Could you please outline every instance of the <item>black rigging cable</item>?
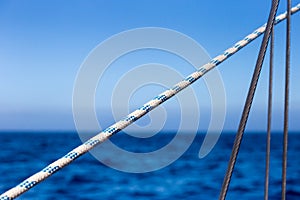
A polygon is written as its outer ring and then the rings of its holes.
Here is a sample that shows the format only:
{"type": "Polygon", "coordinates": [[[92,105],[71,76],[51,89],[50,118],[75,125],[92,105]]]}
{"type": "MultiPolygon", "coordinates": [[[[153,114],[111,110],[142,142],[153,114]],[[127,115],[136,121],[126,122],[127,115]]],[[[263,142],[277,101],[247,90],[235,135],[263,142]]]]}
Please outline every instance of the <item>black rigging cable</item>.
{"type": "Polygon", "coordinates": [[[249,113],[252,103],[257,84],[265,54],[267,48],[268,42],[272,28],[274,24],[274,21],[278,6],[279,0],[273,0],[272,3],[272,7],[269,16],[267,24],[266,29],[260,49],[253,76],[252,78],[250,87],[247,96],[243,112],[236,137],[234,143],[234,144],[226,173],[222,186],[221,192],[219,198],[220,200],[224,200],[226,196],[233,171],[240,146],[247,121],[249,113]]]}
{"type": "Polygon", "coordinates": [[[265,178],[265,182],[264,199],[267,200],[268,200],[269,186],[269,182],[270,162],[270,153],[271,133],[271,129],[272,109],[272,97],[273,77],[273,62],[274,42],[274,26],[272,29],[271,35],[270,50],[270,54],[269,73],[269,79],[268,98],[268,111],[267,128],[267,132],[266,151],[266,161],[265,178]]]}
{"type": "Polygon", "coordinates": [[[287,161],[287,156],[288,136],[288,118],[289,108],[288,110],[289,104],[289,85],[290,65],[290,26],[291,6],[291,1],[287,0],[287,15],[286,36],[286,59],[285,80],[285,91],[284,112],[284,126],[283,147],[282,168],[282,200],[286,200],[286,181],[287,161]]]}

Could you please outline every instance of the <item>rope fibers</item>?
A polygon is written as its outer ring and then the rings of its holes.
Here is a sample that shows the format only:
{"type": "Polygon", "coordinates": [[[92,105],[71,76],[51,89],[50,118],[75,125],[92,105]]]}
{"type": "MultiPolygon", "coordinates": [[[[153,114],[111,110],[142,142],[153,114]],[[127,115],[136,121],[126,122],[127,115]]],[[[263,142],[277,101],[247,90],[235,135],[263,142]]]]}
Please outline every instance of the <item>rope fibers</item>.
{"type": "MultiPolygon", "coordinates": [[[[218,65],[234,54],[264,33],[266,29],[266,25],[263,25],[247,36],[243,39],[238,42],[232,47],[228,49],[222,54],[218,56],[213,59],[208,63],[204,65],[185,79],[176,84],[173,88],[167,90],[156,97],[118,122],[112,125],[76,148],[71,151],[64,156],[45,167],[44,169],[31,176],[18,185],[10,189],[1,195],[0,196],[0,200],[10,200],[15,198],[27,191],[37,184],[41,182],[56,172],[69,164],[79,157],[87,152],[96,146],[109,138],[113,135],[126,127],[149,112],[153,109],[173,96],[197,80],[210,70],[218,65]]],[[[284,13],[276,17],[275,25],[279,23],[285,19],[287,14],[284,13]]],[[[300,3],[292,8],[292,13],[297,13],[300,9],[300,3]]]]}

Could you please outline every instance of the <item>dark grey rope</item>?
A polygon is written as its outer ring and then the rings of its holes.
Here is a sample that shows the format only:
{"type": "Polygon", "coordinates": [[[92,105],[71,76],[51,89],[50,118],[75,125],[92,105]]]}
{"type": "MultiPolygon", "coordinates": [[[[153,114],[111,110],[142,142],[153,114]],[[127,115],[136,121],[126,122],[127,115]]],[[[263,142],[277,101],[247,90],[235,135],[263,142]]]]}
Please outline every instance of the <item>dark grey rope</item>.
{"type": "Polygon", "coordinates": [[[284,128],[283,147],[282,168],[282,200],[286,200],[286,180],[287,162],[287,158],[288,138],[288,118],[289,108],[288,110],[289,104],[289,85],[290,65],[290,31],[291,1],[287,0],[287,15],[286,36],[286,60],[285,81],[285,94],[284,115],[284,128]]]}
{"type": "Polygon", "coordinates": [[[264,199],[267,200],[268,200],[269,186],[269,182],[270,162],[270,154],[271,134],[271,128],[272,108],[272,97],[273,77],[273,62],[274,42],[274,27],[273,27],[271,35],[270,50],[270,55],[269,74],[269,80],[268,99],[268,113],[267,132],[266,151],[266,161],[265,178],[265,182],[264,199]]]}
{"type": "Polygon", "coordinates": [[[253,76],[251,82],[244,108],[239,127],[234,143],[226,174],[223,182],[221,192],[219,198],[220,200],[224,200],[226,196],[232,175],[236,160],[239,150],[243,135],[247,121],[249,113],[252,103],[257,84],[261,70],[267,47],[271,31],[274,24],[274,21],[278,6],[279,0],[273,0],[272,3],[272,7],[269,16],[266,29],[260,49],[253,76]]]}

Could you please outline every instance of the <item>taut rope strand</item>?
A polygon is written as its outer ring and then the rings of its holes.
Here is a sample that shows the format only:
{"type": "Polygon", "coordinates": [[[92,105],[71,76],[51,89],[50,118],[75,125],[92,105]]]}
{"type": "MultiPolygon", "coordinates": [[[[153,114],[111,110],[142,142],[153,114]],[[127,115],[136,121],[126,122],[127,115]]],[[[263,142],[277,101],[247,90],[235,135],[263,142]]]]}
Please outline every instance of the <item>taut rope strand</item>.
{"type": "Polygon", "coordinates": [[[271,35],[270,50],[269,77],[268,99],[268,109],[267,124],[266,153],[266,161],[265,166],[266,164],[265,175],[265,183],[264,196],[264,200],[268,200],[269,188],[270,160],[270,155],[271,135],[271,130],[272,110],[272,97],[273,77],[273,63],[274,43],[274,27],[273,27],[271,35]]]}
{"type": "Polygon", "coordinates": [[[266,50],[268,45],[269,38],[273,27],[276,14],[279,2],[279,0],[273,0],[272,5],[267,24],[266,29],[260,49],[251,82],[248,92],[242,115],[232,150],[232,151],[222,186],[222,188],[220,193],[219,200],[225,200],[229,186],[236,161],[239,151],[243,136],[245,128],[251,108],[257,85],[265,55],[266,50]]]}
{"type": "MultiPolygon", "coordinates": [[[[266,25],[263,25],[252,33],[247,36],[242,40],[238,42],[232,47],[228,49],[222,54],[216,57],[183,80],[178,83],[172,88],[167,90],[156,97],[118,122],[112,125],[87,141],[81,145],[71,151],[61,158],[50,164],[42,170],[31,176],[18,185],[12,188],[4,193],[0,196],[0,200],[10,200],[17,197],[56,172],[69,164],[77,158],[84,154],[96,146],[109,138],[113,135],[126,127],[156,107],[176,94],[185,88],[190,85],[201,77],[206,73],[221,63],[244,47],[252,41],[260,36],[266,29],[266,25]]],[[[282,21],[286,18],[286,12],[276,17],[275,25],[282,21]]],[[[292,13],[297,13],[300,9],[300,3],[298,5],[292,8],[292,13]]]]}
{"type": "Polygon", "coordinates": [[[288,136],[288,124],[289,104],[289,94],[290,64],[290,20],[291,10],[290,12],[291,5],[291,1],[287,0],[287,14],[286,35],[286,60],[285,81],[285,89],[284,110],[284,126],[283,147],[282,168],[282,200],[286,200],[286,180],[287,166],[288,136]]]}

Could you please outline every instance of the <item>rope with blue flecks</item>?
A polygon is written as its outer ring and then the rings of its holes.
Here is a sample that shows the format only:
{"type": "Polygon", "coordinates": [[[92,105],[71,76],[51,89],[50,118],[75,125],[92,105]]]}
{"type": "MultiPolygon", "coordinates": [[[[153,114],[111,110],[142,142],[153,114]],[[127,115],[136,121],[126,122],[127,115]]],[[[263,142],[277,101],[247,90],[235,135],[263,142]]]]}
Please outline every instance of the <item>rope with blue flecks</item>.
{"type": "MultiPolygon", "coordinates": [[[[200,78],[209,71],[221,63],[244,47],[264,33],[267,25],[263,25],[252,33],[250,34],[242,40],[238,42],[232,47],[228,49],[222,54],[216,57],[183,80],[178,83],[172,88],[167,90],[145,104],[140,108],[136,110],[127,116],[123,119],[104,130],[81,145],[71,151],[61,158],[50,164],[47,167],[26,179],[20,184],[12,188],[4,193],[0,196],[0,200],[10,200],[15,198],[27,191],[37,184],[41,182],[56,172],[69,164],[77,158],[84,154],[96,146],[109,138],[116,133],[125,128],[132,123],[146,114],[150,111],[178,93],[179,92],[200,78]]],[[[276,16],[275,25],[282,21],[286,18],[286,13],[276,16]]],[[[290,12],[295,13],[300,10],[300,3],[298,5],[292,8],[290,12]]]]}

